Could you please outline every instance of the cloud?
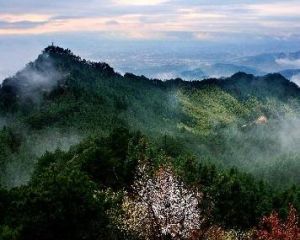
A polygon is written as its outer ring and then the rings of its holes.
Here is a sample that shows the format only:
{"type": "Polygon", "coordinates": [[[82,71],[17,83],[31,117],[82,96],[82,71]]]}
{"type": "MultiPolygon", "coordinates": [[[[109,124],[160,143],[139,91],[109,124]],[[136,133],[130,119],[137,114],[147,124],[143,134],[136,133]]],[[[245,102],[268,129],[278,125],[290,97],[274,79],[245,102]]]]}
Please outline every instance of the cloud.
{"type": "Polygon", "coordinates": [[[113,2],[118,5],[131,5],[144,6],[148,6],[159,5],[163,3],[167,2],[167,0],[114,0],[113,2]]]}
{"type": "Polygon", "coordinates": [[[106,21],[105,24],[110,26],[113,25],[119,25],[119,22],[115,20],[108,20],[110,21],[106,21]]]}
{"type": "Polygon", "coordinates": [[[288,17],[291,16],[298,16],[300,11],[300,4],[294,1],[288,1],[284,2],[270,3],[250,4],[245,7],[245,8],[249,10],[254,14],[257,16],[265,16],[263,17],[271,16],[275,16],[273,17],[280,16],[288,17]]]}
{"type": "Polygon", "coordinates": [[[16,78],[12,81],[18,81],[13,84],[17,86],[19,96],[21,100],[26,101],[30,99],[35,102],[40,102],[42,93],[39,91],[43,88],[43,91],[49,91],[54,88],[57,84],[58,80],[63,79],[67,74],[62,73],[55,68],[52,61],[48,55],[43,55],[41,62],[39,65],[38,70],[34,69],[29,66],[27,66],[21,71],[16,74],[16,78]]]}
{"type": "Polygon", "coordinates": [[[291,79],[291,81],[298,85],[300,88],[300,74],[296,74],[298,75],[294,75],[291,79]]]}
{"type": "Polygon", "coordinates": [[[0,14],[0,32],[11,31],[19,32],[18,31],[18,30],[22,31],[27,29],[28,30],[35,29],[36,27],[44,25],[48,23],[50,17],[51,16],[42,14],[43,15],[35,14],[16,14],[18,15],[10,14],[0,14]]]}
{"type": "Polygon", "coordinates": [[[115,0],[92,0],[84,2],[79,0],[67,1],[54,0],[50,1],[24,0],[0,1],[0,35],[9,35],[16,34],[20,35],[77,32],[100,32],[123,36],[127,39],[129,35],[134,38],[138,36],[149,36],[151,40],[153,35],[168,39],[171,32],[185,32],[195,40],[212,39],[216,34],[220,35],[237,34],[246,34],[255,37],[276,37],[282,39],[287,38],[300,30],[299,14],[300,10],[300,2],[292,0],[288,2],[273,0],[244,0],[240,1],[234,0],[223,1],[219,0],[210,1],[200,0],[115,0]]]}
{"type": "Polygon", "coordinates": [[[0,19],[1,21],[5,21],[11,23],[23,21],[34,22],[41,22],[49,20],[50,16],[51,15],[41,14],[0,14],[0,19]]]}
{"type": "Polygon", "coordinates": [[[100,0],[91,0],[87,1],[77,0],[68,1],[54,0],[49,1],[27,0],[10,0],[8,1],[0,1],[0,13],[6,13],[8,12],[18,14],[22,14],[30,12],[41,13],[50,13],[69,12],[67,13],[75,12],[79,12],[90,7],[91,5],[100,4],[104,4],[110,1],[100,0]]]}
{"type": "Polygon", "coordinates": [[[42,22],[23,21],[13,22],[12,22],[0,21],[0,29],[29,29],[34,28],[38,26],[43,25],[47,23],[46,21],[42,22]]]}
{"type": "Polygon", "coordinates": [[[279,63],[277,64],[284,66],[282,67],[291,68],[300,68],[300,59],[296,59],[282,58],[278,58],[280,59],[276,59],[276,63],[279,63]]]}
{"type": "Polygon", "coordinates": [[[197,32],[193,34],[194,38],[198,40],[206,40],[214,38],[212,37],[214,36],[210,33],[206,32],[197,32]]]}

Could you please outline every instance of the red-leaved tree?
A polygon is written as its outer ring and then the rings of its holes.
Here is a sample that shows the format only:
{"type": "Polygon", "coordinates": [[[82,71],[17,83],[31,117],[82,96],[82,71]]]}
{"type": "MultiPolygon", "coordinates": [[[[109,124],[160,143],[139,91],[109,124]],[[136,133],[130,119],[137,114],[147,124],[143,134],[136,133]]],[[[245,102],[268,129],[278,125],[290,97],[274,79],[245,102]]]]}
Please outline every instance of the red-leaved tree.
{"type": "Polygon", "coordinates": [[[298,223],[298,218],[296,209],[294,207],[290,206],[290,208],[288,216],[286,220],[284,221],[281,220],[277,212],[273,212],[270,216],[267,216],[263,217],[262,221],[261,221],[259,229],[255,232],[255,238],[261,240],[300,240],[300,229],[298,223]]]}

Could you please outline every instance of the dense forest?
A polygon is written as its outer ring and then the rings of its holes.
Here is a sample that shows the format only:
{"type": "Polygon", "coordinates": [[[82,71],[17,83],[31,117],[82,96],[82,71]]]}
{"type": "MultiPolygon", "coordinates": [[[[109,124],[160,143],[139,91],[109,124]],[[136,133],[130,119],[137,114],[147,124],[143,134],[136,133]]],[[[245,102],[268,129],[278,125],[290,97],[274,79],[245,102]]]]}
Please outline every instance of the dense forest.
{"type": "Polygon", "coordinates": [[[181,79],[162,81],[128,73],[121,75],[106,63],[91,62],[74,55],[70,50],[51,45],[44,49],[37,59],[11,77],[4,80],[0,89],[0,166],[1,170],[0,199],[0,239],[9,240],[145,239],[300,239],[300,230],[296,215],[300,210],[300,88],[279,74],[270,74],[260,77],[240,72],[228,78],[197,81],[185,81],[181,79]]]}

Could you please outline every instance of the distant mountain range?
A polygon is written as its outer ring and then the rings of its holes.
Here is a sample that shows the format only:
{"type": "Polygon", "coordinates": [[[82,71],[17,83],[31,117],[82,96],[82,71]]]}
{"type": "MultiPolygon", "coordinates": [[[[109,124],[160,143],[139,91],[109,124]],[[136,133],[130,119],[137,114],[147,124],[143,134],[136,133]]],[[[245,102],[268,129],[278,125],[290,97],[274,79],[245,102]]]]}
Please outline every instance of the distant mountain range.
{"type": "Polygon", "coordinates": [[[262,54],[254,56],[246,57],[238,59],[236,60],[241,64],[247,66],[253,67],[262,71],[269,72],[277,72],[282,71],[286,69],[295,69],[300,68],[300,51],[296,51],[298,52],[288,53],[272,53],[262,54]]]}
{"type": "Polygon", "coordinates": [[[244,72],[248,74],[252,74],[257,76],[266,74],[266,73],[255,69],[255,68],[227,63],[219,63],[215,64],[209,65],[204,65],[200,68],[182,72],[180,75],[183,78],[187,80],[197,80],[206,78],[211,77],[228,77],[238,72],[244,72]]]}
{"type": "Polygon", "coordinates": [[[243,72],[254,75],[259,76],[264,75],[268,73],[280,73],[286,78],[297,83],[299,82],[294,79],[298,79],[298,75],[300,74],[300,51],[296,52],[290,53],[271,53],[263,54],[235,59],[228,63],[203,64],[197,68],[180,72],[178,75],[184,79],[189,80],[200,80],[209,77],[228,77],[232,75],[237,72],[243,72]]]}

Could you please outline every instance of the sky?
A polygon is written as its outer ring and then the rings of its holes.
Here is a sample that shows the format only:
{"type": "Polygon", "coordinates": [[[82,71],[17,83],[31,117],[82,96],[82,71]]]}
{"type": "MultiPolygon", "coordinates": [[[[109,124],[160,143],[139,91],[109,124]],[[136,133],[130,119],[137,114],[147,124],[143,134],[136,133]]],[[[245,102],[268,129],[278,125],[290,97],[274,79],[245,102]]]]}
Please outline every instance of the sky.
{"type": "MultiPolygon", "coordinates": [[[[213,43],[221,49],[226,47],[226,43],[241,45],[240,49],[252,46],[248,51],[257,50],[259,46],[263,46],[261,51],[274,51],[278,48],[283,47],[279,50],[285,50],[289,47],[297,49],[300,38],[300,0],[279,1],[275,0],[138,0],[0,0],[0,78],[11,74],[38,54],[45,45],[49,44],[53,41],[70,48],[86,57],[95,56],[92,51],[99,52],[100,45],[115,51],[122,51],[126,48],[131,51],[134,47],[128,48],[128,44],[133,42],[144,43],[140,51],[145,51],[150,43],[156,43],[157,50],[162,42],[171,49],[173,43],[177,42],[191,43],[191,47],[198,44],[212,48],[208,43],[213,43]]],[[[107,59],[108,55],[103,52],[103,57],[107,59]]],[[[173,44],[179,48],[180,44],[173,44]]]]}

